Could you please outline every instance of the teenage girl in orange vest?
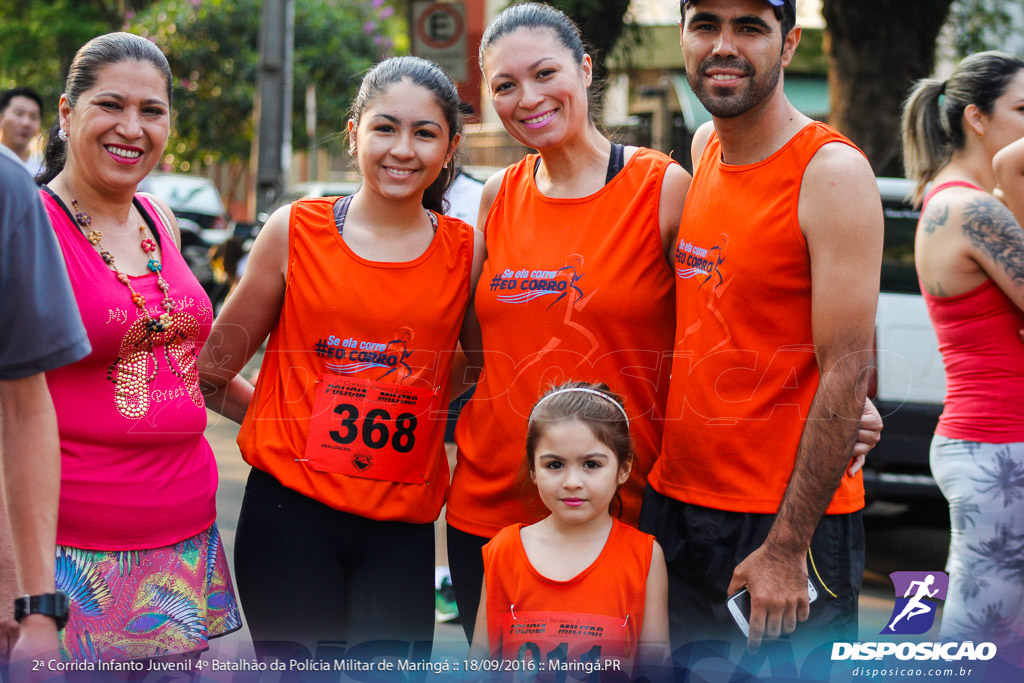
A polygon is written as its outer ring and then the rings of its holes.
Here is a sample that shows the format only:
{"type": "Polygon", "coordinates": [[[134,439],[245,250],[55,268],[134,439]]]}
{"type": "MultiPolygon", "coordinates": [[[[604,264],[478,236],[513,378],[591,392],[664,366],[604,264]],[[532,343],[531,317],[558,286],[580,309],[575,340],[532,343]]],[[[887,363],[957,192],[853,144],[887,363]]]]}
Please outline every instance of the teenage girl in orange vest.
{"type": "Polygon", "coordinates": [[[549,516],[532,525],[516,524],[504,528],[483,549],[485,573],[473,642],[475,657],[517,661],[527,674],[558,660],[570,671],[620,671],[632,676],[639,647],[645,663],[662,663],[668,647],[667,572],[662,550],[653,537],[625,524],[611,514],[620,486],[628,480],[633,460],[628,418],[621,399],[604,384],[569,382],[549,391],[537,402],[528,419],[525,467],[549,516]]]}
{"type": "Polygon", "coordinates": [[[346,657],[373,656],[363,641],[400,640],[417,648],[389,654],[419,658],[429,654],[433,630],[434,523],[444,502],[449,478],[443,440],[444,422],[434,414],[447,407],[451,360],[462,329],[482,260],[482,241],[466,223],[444,216],[442,198],[455,175],[453,159],[460,139],[457,90],[443,71],[427,60],[407,57],[385,60],[365,75],[348,123],[349,143],[365,182],[353,197],[303,199],[274,213],[258,237],[243,278],[216,323],[199,362],[210,407],[242,424],[238,439],[243,458],[252,466],[234,540],[236,577],[249,628],[256,642],[282,641],[302,644],[314,654],[318,640],[345,641],[346,657]],[[256,389],[236,375],[270,333],[256,389]]]}

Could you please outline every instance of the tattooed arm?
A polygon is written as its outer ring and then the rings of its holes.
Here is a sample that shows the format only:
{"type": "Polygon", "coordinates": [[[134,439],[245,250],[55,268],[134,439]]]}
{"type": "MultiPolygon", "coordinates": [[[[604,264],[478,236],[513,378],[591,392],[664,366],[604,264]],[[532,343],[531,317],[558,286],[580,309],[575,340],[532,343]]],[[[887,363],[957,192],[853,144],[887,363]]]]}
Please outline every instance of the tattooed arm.
{"type": "Polygon", "coordinates": [[[961,228],[971,245],[971,257],[981,268],[1020,309],[1024,310],[1024,233],[1011,211],[994,197],[981,195],[971,198],[963,208],[961,228]]]}

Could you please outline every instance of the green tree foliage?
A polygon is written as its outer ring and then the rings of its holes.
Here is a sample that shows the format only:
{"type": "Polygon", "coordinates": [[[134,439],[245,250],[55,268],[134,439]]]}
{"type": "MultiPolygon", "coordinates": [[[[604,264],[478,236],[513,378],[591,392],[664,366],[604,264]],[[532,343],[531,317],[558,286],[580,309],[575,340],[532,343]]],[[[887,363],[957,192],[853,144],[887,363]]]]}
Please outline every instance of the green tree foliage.
{"type": "MultiPolygon", "coordinates": [[[[253,134],[253,107],[257,86],[259,62],[258,47],[261,12],[261,0],[160,0],[131,19],[131,30],[151,38],[165,51],[176,79],[173,105],[175,117],[165,162],[178,169],[189,170],[215,162],[248,160],[253,134]]],[[[358,2],[339,0],[295,0],[295,36],[293,86],[293,145],[300,148],[308,144],[305,128],[305,92],[309,83],[316,85],[318,118],[317,140],[328,140],[344,128],[347,110],[360,82],[362,73],[392,48],[392,38],[398,28],[394,14],[381,0],[358,2]]]]}
{"type": "MultiPolygon", "coordinates": [[[[949,21],[953,36],[954,48],[959,59],[982,50],[1003,49],[1002,44],[1011,34],[1013,30],[1012,17],[1008,10],[1006,0],[955,0],[950,13],[949,21]]],[[[1021,5],[1019,1],[1015,4],[1021,5]]]]}
{"type": "Polygon", "coordinates": [[[47,118],[56,111],[56,106],[70,62],[78,48],[94,36],[123,28],[127,16],[152,0],[0,0],[0,88],[27,85],[39,91],[47,103],[47,118]]]}

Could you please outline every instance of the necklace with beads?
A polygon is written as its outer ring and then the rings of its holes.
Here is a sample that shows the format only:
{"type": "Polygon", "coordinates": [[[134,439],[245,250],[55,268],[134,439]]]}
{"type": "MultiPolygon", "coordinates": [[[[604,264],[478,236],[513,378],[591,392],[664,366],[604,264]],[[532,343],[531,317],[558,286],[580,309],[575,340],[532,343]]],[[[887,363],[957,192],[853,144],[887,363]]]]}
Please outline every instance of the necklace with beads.
{"type": "Polygon", "coordinates": [[[147,311],[145,298],[135,290],[128,276],[117,269],[113,255],[102,246],[102,231],[91,229],[91,216],[80,208],[76,199],[72,198],[71,203],[74,210],[75,221],[86,233],[86,238],[98,251],[103,261],[114,273],[118,281],[128,288],[132,301],[144,318],[144,328],[151,333],[161,333],[171,324],[171,315],[174,311],[174,303],[169,294],[169,285],[163,277],[161,262],[155,258],[156,242],[146,236],[146,226],[143,222],[139,227],[141,242],[141,249],[150,257],[146,267],[149,271],[156,274],[158,286],[163,293],[163,300],[161,305],[165,312],[155,319],[147,311]]]}

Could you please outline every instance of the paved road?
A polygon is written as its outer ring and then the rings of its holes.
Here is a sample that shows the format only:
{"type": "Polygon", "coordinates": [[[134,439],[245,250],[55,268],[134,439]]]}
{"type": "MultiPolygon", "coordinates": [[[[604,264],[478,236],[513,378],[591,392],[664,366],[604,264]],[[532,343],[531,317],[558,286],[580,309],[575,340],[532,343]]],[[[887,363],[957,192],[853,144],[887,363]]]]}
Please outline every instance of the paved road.
{"type": "MultiPolygon", "coordinates": [[[[238,431],[238,425],[208,410],[208,426],[206,434],[216,456],[220,478],[217,498],[218,524],[232,570],[234,576],[233,546],[241,501],[250,468],[241,458],[235,441],[238,431]]],[[[453,624],[438,624],[435,631],[435,651],[441,655],[461,658],[466,654],[467,648],[461,626],[453,624]]],[[[242,630],[212,642],[211,656],[221,659],[231,659],[250,656],[251,650],[250,634],[244,625],[242,630]]],[[[439,555],[444,551],[443,543],[439,543],[439,555]]],[[[438,537],[443,540],[443,533],[438,537]]]]}
{"type": "MultiPolygon", "coordinates": [[[[912,510],[875,505],[866,514],[868,553],[863,592],[860,601],[860,627],[862,640],[879,640],[879,634],[891,613],[893,602],[893,589],[888,573],[900,570],[940,570],[944,568],[948,536],[941,506],[919,506],[912,510]]],[[[249,467],[241,460],[235,440],[239,428],[233,423],[210,411],[207,435],[215,453],[220,472],[220,484],[218,494],[218,522],[233,570],[233,544],[240,503],[249,467]]],[[[462,658],[467,648],[459,625],[439,624],[435,633],[436,653],[462,658]]],[[[212,655],[226,659],[249,654],[249,632],[244,629],[216,642],[212,655]]],[[[439,554],[443,554],[443,544],[439,542],[439,554]]]]}

